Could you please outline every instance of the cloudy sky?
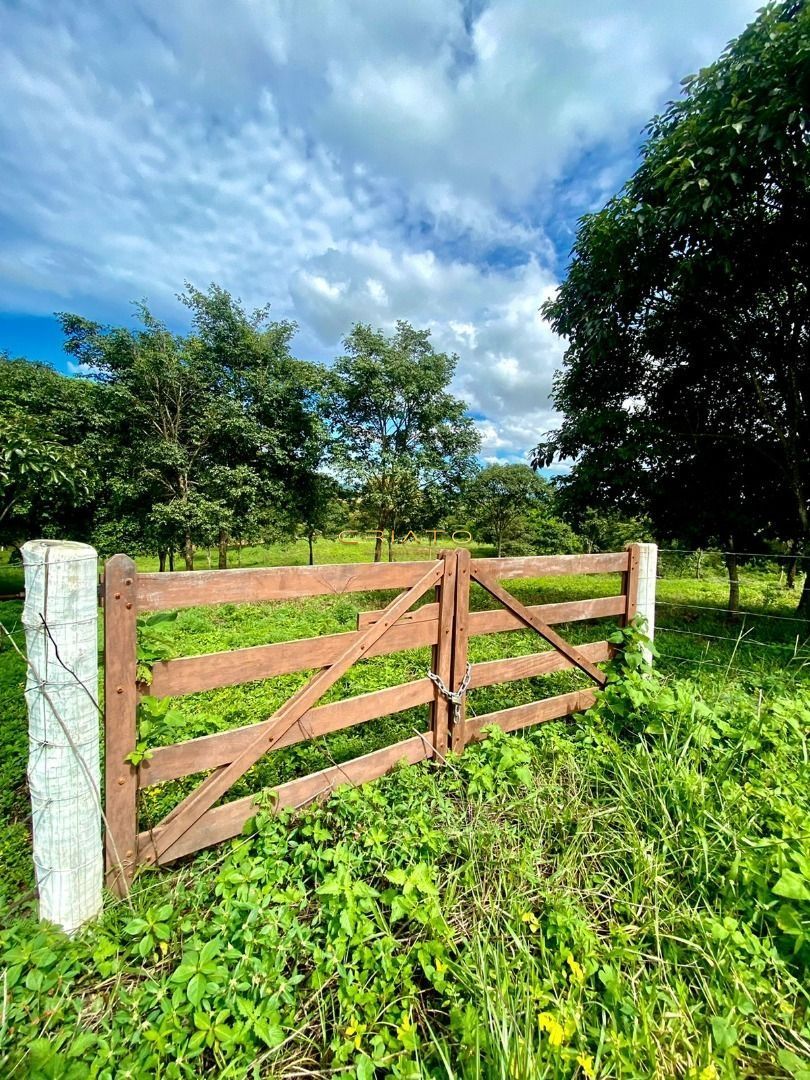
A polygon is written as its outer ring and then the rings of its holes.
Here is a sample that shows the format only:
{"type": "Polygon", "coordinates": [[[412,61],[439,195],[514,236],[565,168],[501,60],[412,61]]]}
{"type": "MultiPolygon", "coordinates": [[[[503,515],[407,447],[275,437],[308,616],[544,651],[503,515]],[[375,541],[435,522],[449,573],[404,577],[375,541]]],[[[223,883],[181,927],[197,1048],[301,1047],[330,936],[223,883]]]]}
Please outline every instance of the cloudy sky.
{"type": "Polygon", "coordinates": [[[485,457],[521,458],[553,420],[547,394],[563,348],[536,311],[563,274],[578,216],[601,205],[633,170],[642,127],[677,91],[680,78],[713,58],[753,15],[756,0],[318,0],[0,0],[0,349],[66,366],[52,312],[70,309],[106,322],[130,319],[129,301],[143,297],[172,325],[183,326],[174,296],[187,278],[201,287],[214,280],[255,306],[270,301],[274,315],[298,321],[297,355],[327,361],[354,320],[389,327],[397,317],[431,328],[437,345],[460,354],[456,388],[481,424],[485,457]]]}

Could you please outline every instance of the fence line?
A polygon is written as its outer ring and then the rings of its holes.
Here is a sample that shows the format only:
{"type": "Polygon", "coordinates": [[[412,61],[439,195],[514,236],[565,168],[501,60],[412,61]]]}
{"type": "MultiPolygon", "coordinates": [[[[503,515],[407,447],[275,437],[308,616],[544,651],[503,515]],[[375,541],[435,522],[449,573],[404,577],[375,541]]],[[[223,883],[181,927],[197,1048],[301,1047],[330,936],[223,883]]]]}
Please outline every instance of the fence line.
{"type": "Polygon", "coordinates": [[[659,548],[659,555],[674,554],[694,554],[709,555],[713,554],[726,555],[735,555],[739,557],[775,559],[796,559],[803,560],[810,559],[810,554],[785,554],[777,553],[730,551],[714,548],[692,549],[679,549],[659,548]]]}
{"type": "Polygon", "coordinates": [[[756,639],[750,639],[743,635],[734,636],[724,635],[716,635],[667,627],[659,625],[658,630],[663,633],[673,633],[702,638],[709,640],[728,641],[741,645],[761,647],[782,650],[788,650],[797,653],[796,647],[786,644],[760,642],[756,639]]]}
{"type": "MultiPolygon", "coordinates": [[[[721,606],[711,606],[697,605],[672,601],[666,601],[656,600],[656,606],[711,612],[718,614],[728,614],[728,609],[721,606]]],[[[783,616],[766,613],[755,612],[743,609],[736,609],[733,614],[740,616],[748,616],[773,620],[801,623],[810,626],[810,617],[805,618],[794,616],[783,616]]]]}

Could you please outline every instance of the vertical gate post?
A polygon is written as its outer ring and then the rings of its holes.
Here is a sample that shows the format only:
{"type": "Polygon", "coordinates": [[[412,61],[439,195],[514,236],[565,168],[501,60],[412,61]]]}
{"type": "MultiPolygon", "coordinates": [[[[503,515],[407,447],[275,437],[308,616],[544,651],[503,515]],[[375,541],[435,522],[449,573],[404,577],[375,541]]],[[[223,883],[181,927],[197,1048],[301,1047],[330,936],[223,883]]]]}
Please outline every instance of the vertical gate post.
{"type": "MultiPolygon", "coordinates": [[[[655,627],[656,583],[657,575],[657,545],[653,543],[638,544],[639,552],[639,562],[636,605],[638,613],[645,619],[645,632],[650,641],[654,641],[655,627]]],[[[648,649],[643,649],[648,662],[652,663],[652,655],[648,649]]]]}
{"type": "MultiPolygon", "coordinates": [[[[468,653],[470,569],[471,558],[469,550],[460,547],[457,552],[456,589],[451,681],[449,685],[452,691],[458,691],[465,677],[468,653]]],[[[460,704],[458,720],[452,727],[450,748],[456,753],[462,753],[466,742],[466,697],[460,704]]]]}
{"type": "MultiPolygon", "coordinates": [[[[457,551],[445,551],[439,552],[439,558],[444,562],[444,570],[442,578],[436,590],[439,604],[438,629],[438,640],[432,651],[432,671],[441,679],[445,686],[450,686],[452,674],[452,660],[456,597],[456,585],[457,551]]],[[[431,724],[434,748],[438,755],[446,754],[448,747],[450,719],[450,704],[436,686],[431,709],[431,724]]]]}
{"type": "Polygon", "coordinates": [[[119,896],[127,895],[137,858],[137,768],[125,760],[135,750],[137,741],[136,634],[136,569],[132,558],[118,554],[108,560],[105,567],[103,596],[105,644],[105,738],[106,874],[108,887],[119,896]]]}
{"type": "MultiPolygon", "coordinates": [[[[628,545],[629,559],[629,569],[625,577],[625,589],[627,604],[624,620],[626,626],[636,614],[642,615],[645,623],[645,634],[652,642],[654,638],[655,624],[655,607],[658,545],[652,543],[638,543],[628,545]]],[[[652,662],[652,656],[648,649],[643,649],[647,662],[652,662]]]]}
{"type": "Polygon", "coordinates": [[[98,629],[97,553],[86,544],[51,540],[33,540],[22,545],[26,589],[23,616],[28,660],[26,694],[29,722],[28,780],[32,807],[33,854],[41,917],[71,933],[102,910],[102,872],[98,684],[98,629]]]}

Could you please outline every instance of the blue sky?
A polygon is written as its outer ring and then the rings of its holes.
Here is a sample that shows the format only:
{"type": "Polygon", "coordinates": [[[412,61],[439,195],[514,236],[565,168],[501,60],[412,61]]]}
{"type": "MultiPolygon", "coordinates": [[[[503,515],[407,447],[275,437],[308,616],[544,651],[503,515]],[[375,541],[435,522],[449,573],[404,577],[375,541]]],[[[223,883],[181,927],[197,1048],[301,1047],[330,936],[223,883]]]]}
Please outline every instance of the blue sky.
{"type": "Polygon", "coordinates": [[[547,395],[564,347],[536,311],[561,277],[580,214],[602,205],[633,169],[643,125],[678,89],[679,79],[715,57],[752,17],[758,4],[744,0],[413,0],[396,4],[370,0],[138,0],[0,0],[0,349],[68,367],[52,312],[67,309],[110,323],[129,320],[131,300],[143,298],[171,325],[183,326],[175,297],[186,279],[202,287],[214,280],[252,305],[271,304],[273,315],[298,322],[297,355],[326,361],[337,354],[341,337],[357,319],[388,328],[399,317],[431,328],[437,346],[460,354],[455,388],[479,420],[485,457],[521,458],[555,420],[547,395]]]}

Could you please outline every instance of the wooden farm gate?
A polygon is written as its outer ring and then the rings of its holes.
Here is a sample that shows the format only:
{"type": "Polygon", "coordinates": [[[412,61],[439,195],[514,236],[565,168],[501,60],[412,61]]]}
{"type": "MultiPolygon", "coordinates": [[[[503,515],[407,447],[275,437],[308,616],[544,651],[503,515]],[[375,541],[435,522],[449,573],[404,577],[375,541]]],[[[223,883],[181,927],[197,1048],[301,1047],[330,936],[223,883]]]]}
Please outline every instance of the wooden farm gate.
{"type": "Polygon", "coordinates": [[[606,677],[596,665],[609,658],[612,649],[606,640],[573,647],[551,625],[615,615],[627,621],[637,609],[639,547],[635,545],[620,553],[543,557],[472,559],[465,548],[441,553],[436,561],[139,574],[132,559],[120,554],[107,561],[102,588],[105,623],[106,860],[108,885],[124,894],[138,865],[163,864],[239,834],[257,808],[251,796],[219,804],[233,784],[267,752],[423,704],[431,704],[430,731],[273,789],[278,807],[298,807],[344,783],[361,783],[381,776],[399,762],[416,763],[482,737],[482,729],[494,722],[509,731],[584,710],[595,702],[594,690],[579,690],[470,719],[465,717],[462,691],[577,667],[601,687],[606,677]],[[150,686],[136,680],[136,619],[139,614],[203,605],[273,601],[374,590],[403,590],[382,610],[360,612],[355,631],[162,661],[154,664],[150,686]],[[137,744],[137,706],[140,695],[173,696],[214,689],[309,669],[317,672],[266,721],[160,748],[137,766],[127,763],[137,744]],[[413,681],[320,706],[317,700],[361,658],[432,645],[432,674],[413,681]],[[499,583],[508,579],[611,572],[622,574],[622,590],[613,596],[526,607],[499,583]],[[533,628],[554,649],[534,654],[467,665],[468,637],[527,628],[533,628]],[[204,771],[210,774],[154,828],[138,833],[137,796],[141,788],[204,771]],[[501,609],[470,611],[470,581],[477,582],[501,604],[501,609]],[[413,604],[432,589],[434,600],[412,611],[413,604]]]}

